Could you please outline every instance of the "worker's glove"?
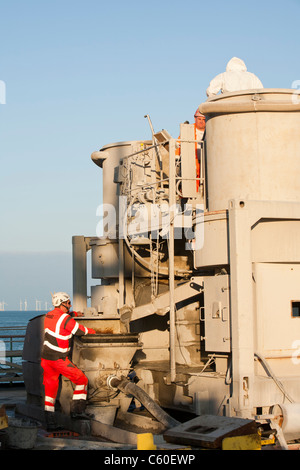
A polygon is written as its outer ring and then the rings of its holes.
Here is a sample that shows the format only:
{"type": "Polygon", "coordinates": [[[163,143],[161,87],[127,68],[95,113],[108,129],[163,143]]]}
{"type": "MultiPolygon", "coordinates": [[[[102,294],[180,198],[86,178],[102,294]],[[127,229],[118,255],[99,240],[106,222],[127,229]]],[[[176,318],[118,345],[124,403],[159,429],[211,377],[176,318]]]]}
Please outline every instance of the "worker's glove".
{"type": "Polygon", "coordinates": [[[75,317],[82,317],[85,315],[80,311],[76,312],[73,312],[75,317]]]}
{"type": "Polygon", "coordinates": [[[87,327],[88,331],[88,334],[96,334],[96,331],[94,329],[88,328],[87,327]]]}

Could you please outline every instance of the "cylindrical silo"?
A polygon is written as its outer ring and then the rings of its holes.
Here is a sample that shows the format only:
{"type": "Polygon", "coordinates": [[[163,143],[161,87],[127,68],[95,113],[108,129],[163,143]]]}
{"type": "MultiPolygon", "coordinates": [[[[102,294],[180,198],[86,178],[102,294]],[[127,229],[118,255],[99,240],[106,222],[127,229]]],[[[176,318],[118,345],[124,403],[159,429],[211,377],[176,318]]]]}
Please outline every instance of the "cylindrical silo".
{"type": "Polygon", "coordinates": [[[207,116],[206,133],[208,210],[213,211],[227,209],[229,199],[241,199],[275,201],[299,201],[300,145],[300,99],[295,90],[275,89],[262,89],[223,94],[209,99],[199,106],[199,110],[207,116]]]}
{"type": "Polygon", "coordinates": [[[103,217],[103,224],[99,223],[97,233],[98,239],[91,239],[90,245],[92,249],[92,274],[93,278],[101,278],[102,282],[101,286],[96,286],[91,293],[91,304],[103,312],[109,311],[113,314],[116,314],[118,308],[123,306],[125,299],[125,276],[128,270],[128,265],[132,270],[132,260],[128,258],[128,253],[124,251],[124,242],[121,235],[123,228],[121,225],[123,220],[122,215],[120,193],[120,186],[123,176],[120,172],[120,164],[121,160],[135,152],[142,150],[151,144],[151,141],[127,141],[109,144],[105,146],[99,151],[95,151],[91,156],[94,163],[103,169],[103,204],[99,206],[100,209],[98,215],[103,217]],[[109,304],[104,300],[110,298],[109,304]],[[102,281],[109,279],[109,283],[102,281]]]}
{"type": "Polygon", "coordinates": [[[120,162],[123,158],[143,148],[145,144],[151,145],[151,141],[126,141],[122,142],[118,142],[106,145],[107,146],[102,147],[100,151],[96,151],[92,153],[91,158],[97,165],[103,169],[103,205],[111,205],[116,210],[116,222],[118,225],[119,203],[119,193],[118,174],[115,174],[118,170],[120,162]]]}

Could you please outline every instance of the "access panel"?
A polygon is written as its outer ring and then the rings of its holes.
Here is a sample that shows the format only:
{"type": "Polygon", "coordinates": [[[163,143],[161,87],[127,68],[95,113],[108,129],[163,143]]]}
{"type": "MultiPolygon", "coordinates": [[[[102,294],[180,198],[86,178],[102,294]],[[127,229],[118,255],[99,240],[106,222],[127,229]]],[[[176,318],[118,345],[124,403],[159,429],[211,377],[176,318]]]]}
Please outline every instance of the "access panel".
{"type": "Polygon", "coordinates": [[[204,299],[205,339],[205,350],[213,352],[230,352],[230,321],[229,298],[229,275],[217,275],[215,276],[209,276],[204,278],[204,299]]]}

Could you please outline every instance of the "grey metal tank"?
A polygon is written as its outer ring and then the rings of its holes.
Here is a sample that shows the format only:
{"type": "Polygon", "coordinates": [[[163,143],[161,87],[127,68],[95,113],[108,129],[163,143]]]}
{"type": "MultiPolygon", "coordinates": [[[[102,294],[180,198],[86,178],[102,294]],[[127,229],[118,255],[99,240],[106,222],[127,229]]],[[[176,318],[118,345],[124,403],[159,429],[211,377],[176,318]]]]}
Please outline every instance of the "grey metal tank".
{"type": "Polygon", "coordinates": [[[300,106],[295,90],[273,89],[263,89],[217,95],[199,106],[200,111],[206,115],[207,177],[208,207],[209,211],[221,210],[227,208],[229,200],[242,198],[254,200],[283,201],[299,201],[300,141],[300,106]]]}

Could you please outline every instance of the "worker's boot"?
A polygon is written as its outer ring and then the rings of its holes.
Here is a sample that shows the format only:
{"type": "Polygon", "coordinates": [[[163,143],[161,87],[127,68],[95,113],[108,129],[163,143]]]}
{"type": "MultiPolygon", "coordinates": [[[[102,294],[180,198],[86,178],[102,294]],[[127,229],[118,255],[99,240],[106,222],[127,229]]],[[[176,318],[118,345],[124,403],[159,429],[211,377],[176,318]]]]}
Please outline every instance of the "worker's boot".
{"type": "Polygon", "coordinates": [[[86,411],[86,400],[78,399],[80,400],[72,400],[71,404],[70,413],[71,417],[75,419],[90,419],[94,417],[94,415],[87,412],[86,411]]]}
{"type": "Polygon", "coordinates": [[[50,432],[58,431],[63,429],[63,427],[58,424],[55,417],[55,413],[53,412],[45,411],[45,415],[46,427],[47,431],[50,432]]]}

